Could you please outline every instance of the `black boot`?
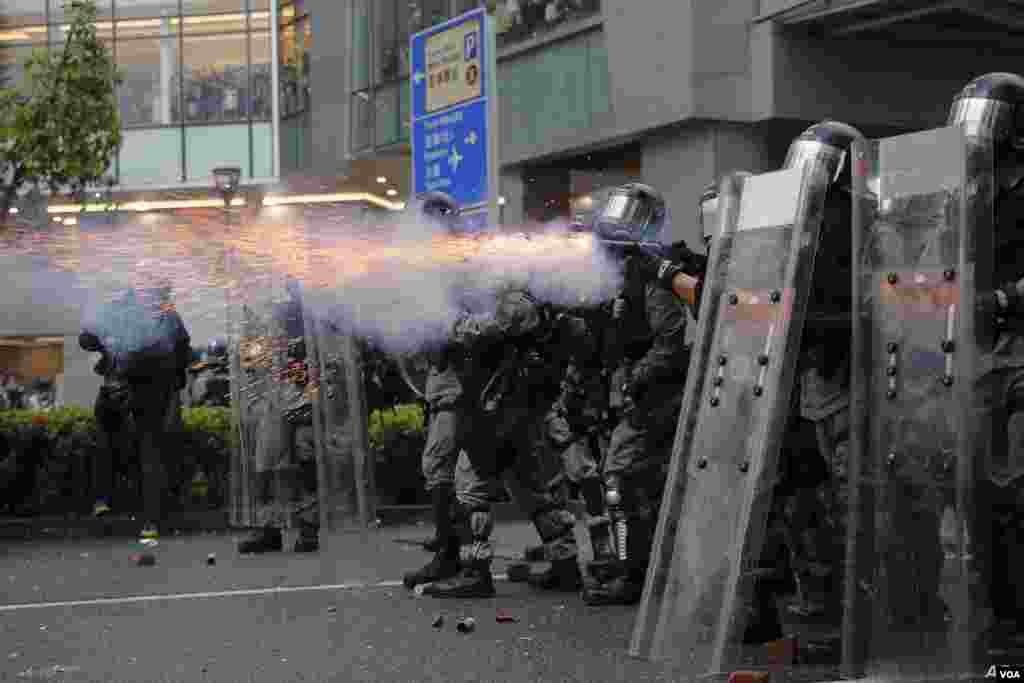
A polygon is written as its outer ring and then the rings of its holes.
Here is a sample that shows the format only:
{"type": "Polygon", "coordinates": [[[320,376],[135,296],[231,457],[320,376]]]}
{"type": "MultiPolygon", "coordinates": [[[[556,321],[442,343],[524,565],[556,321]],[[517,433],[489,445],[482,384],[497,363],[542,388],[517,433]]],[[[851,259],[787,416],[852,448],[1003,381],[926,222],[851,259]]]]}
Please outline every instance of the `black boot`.
{"type": "Polygon", "coordinates": [[[445,544],[445,539],[449,532],[445,530],[451,528],[451,520],[455,498],[453,485],[449,483],[443,483],[431,490],[432,511],[435,528],[435,536],[423,542],[422,547],[428,552],[435,553],[441,551],[445,544]]]}
{"type": "Polygon", "coordinates": [[[598,580],[595,584],[586,586],[582,594],[583,600],[587,605],[596,606],[617,604],[624,605],[633,605],[640,601],[653,540],[653,526],[644,518],[633,518],[628,521],[626,540],[626,559],[617,561],[622,569],[622,573],[603,579],[595,575],[598,580]]]}
{"type": "Polygon", "coordinates": [[[283,537],[281,529],[273,526],[266,526],[255,531],[249,536],[239,542],[238,549],[239,553],[244,554],[258,554],[270,552],[279,552],[283,550],[283,537]]]}
{"type": "Polygon", "coordinates": [[[444,545],[436,550],[433,558],[422,569],[405,574],[402,581],[409,590],[419,585],[437,581],[454,576],[458,571],[459,541],[454,528],[454,512],[455,498],[453,486],[448,483],[434,488],[432,492],[432,500],[437,536],[445,540],[444,545]]]}
{"type": "Polygon", "coordinates": [[[319,549],[319,526],[311,523],[301,522],[299,537],[296,539],[293,550],[297,553],[302,553],[317,552],[319,549]]]}
{"type": "Polygon", "coordinates": [[[553,561],[549,569],[529,576],[528,580],[531,586],[544,590],[563,592],[578,592],[582,587],[583,581],[578,562],[578,557],[574,557],[553,561]]]}
{"type": "Polygon", "coordinates": [[[602,521],[590,523],[589,533],[593,557],[592,561],[587,563],[587,573],[599,582],[606,581],[623,574],[624,566],[618,560],[611,537],[611,523],[606,519],[602,521]]]}
{"type": "Polygon", "coordinates": [[[469,562],[459,573],[452,577],[444,580],[428,584],[424,589],[423,594],[438,598],[492,598],[496,593],[490,568],[490,561],[477,561],[469,562]]]}

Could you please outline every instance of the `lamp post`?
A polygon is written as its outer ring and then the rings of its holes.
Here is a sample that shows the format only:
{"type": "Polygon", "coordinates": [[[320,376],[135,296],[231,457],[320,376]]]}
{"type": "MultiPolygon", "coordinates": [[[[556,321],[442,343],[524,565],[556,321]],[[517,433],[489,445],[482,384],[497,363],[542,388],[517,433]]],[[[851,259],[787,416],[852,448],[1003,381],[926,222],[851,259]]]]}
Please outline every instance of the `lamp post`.
{"type": "MultiPolygon", "coordinates": [[[[227,234],[223,251],[225,283],[225,315],[229,350],[232,429],[239,439],[232,446],[232,459],[229,476],[229,517],[232,524],[247,525],[251,516],[249,470],[247,459],[249,452],[241,410],[243,376],[239,357],[241,332],[234,319],[232,288],[235,280],[240,280],[240,274],[231,243],[234,236],[227,234]]],[[[212,169],[216,189],[224,202],[225,223],[229,230],[232,224],[231,215],[231,203],[238,189],[242,169],[236,166],[224,166],[212,169]]]]}

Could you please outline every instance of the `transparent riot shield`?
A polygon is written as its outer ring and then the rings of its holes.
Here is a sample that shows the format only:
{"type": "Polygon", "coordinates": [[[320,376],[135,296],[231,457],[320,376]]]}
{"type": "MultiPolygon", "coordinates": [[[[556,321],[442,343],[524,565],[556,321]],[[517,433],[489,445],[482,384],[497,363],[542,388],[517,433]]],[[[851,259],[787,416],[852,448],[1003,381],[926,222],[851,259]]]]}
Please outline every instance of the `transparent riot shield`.
{"type": "Polygon", "coordinates": [[[794,376],[829,177],[823,166],[809,166],[724,181],[721,189],[724,205],[720,238],[711,256],[711,296],[704,302],[670,472],[632,648],[633,654],[669,661],[683,678],[708,675],[726,677],[735,670],[769,665],[772,652],[761,645],[747,646],[742,643],[748,620],[747,606],[755,604],[756,577],[777,471],[778,454],[789,414],[794,376]]]}
{"type": "Polygon", "coordinates": [[[855,233],[859,238],[854,285],[860,313],[854,326],[853,371],[854,408],[851,433],[853,509],[857,527],[850,530],[853,567],[846,597],[861,607],[852,614],[848,655],[850,673],[917,681],[979,676],[988,663],[977,660],[972,635],[983,627],[971,587],[969,526],[980,504],[974,497],[975,466],[985,461],[992,435],[990,398],[984,390],[984,363],[991,348],[993,325],[979,304],[978,294],[991,291],[993,248],[993,166],[990,148],[950,127],[875,141],[859,141],[855,148],[855,233]],[[939,531],[944,512],[949,510],[955,520],[952,543],[945,553],[939,531]]]}
{"type": "Polygon", "coordinates": [[[287,348],[287,341],[273,315],[275,298],[280,298],[276,278],[263,277],[244,270],[240,274],[240,287],[235,297],[236,309],[233,313],[237,332],[233,339],[232,368],[232,398],[238,429],[238,451],[231,468],[231,522],[233,526],[250,527],[283,522],[281,504],[273,495],[263,502],[257,487],[259,473],[277,470],[282,441],[282,423],[281,380],[285,373],[284,354],[287,348]]]}
{"type": "Polygon", "coordinates": [[[319,292],[308,297],[304,316],[307,332],[307,354],[312,385],[314,437],[317,462],[318,496],[320,524],[324,532],[367,529],[376,517],[374,463],[370,455],[367,432],[368,422],[359,354],[354,337],[331,317],[330,293],[319,292]]]}

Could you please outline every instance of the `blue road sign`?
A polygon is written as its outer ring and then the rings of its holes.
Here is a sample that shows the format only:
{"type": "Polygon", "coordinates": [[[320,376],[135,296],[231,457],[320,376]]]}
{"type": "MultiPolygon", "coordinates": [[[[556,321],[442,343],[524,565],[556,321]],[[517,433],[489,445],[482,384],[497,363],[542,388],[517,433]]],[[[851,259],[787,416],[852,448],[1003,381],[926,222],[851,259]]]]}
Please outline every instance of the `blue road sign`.
{"type": "Polygon", "coordinates": [[[414,35],[411,40],[411,76],[413,183],[413,192],[444,191],[466,208],[489,202],[490,114],[488,100],[488,79],[491,67],[486,32],[488,24],[486,10],[481,8],[414,35]]]}
{"type": "Polygon", "coordinates": [[[440,191],[450,194],[461,206],[470,207],[486,202],[488,195],[487,102],[477,101],[413,122],[413,135],[415,194],[431,191],[440,191]]]}

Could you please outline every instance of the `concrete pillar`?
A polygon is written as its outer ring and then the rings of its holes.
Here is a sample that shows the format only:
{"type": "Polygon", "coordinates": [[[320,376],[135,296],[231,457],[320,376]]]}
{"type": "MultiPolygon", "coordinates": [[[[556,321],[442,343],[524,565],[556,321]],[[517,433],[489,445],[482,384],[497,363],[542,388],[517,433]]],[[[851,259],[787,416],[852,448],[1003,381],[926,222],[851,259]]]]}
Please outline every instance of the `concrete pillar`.
{"type": "Polygon", "coordinates": [[[178,72],[178,53],[177,49],[178,41],[172,30],[171,17],[165,15],[161,20],[160,61],[159,85],[157,111],[157,123],[166,125],[172,123],[171,117],[172,111],[174,75],[178,72]]]}

